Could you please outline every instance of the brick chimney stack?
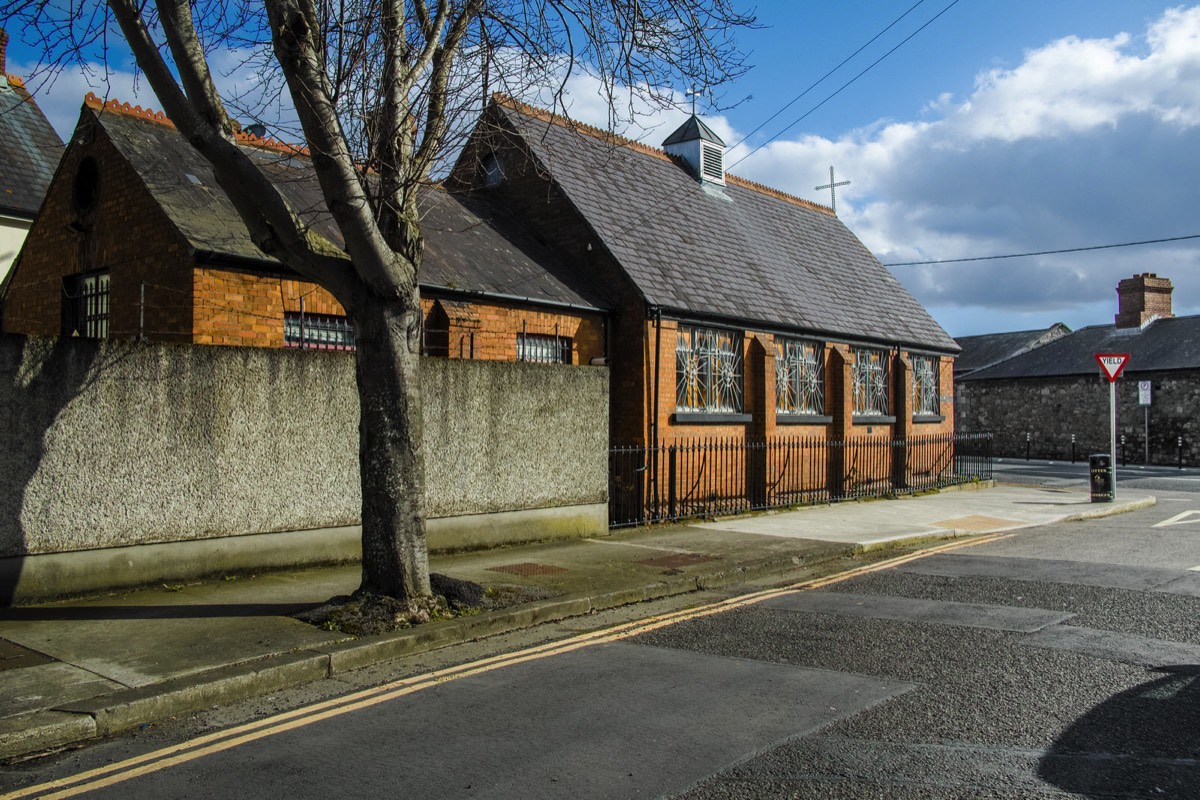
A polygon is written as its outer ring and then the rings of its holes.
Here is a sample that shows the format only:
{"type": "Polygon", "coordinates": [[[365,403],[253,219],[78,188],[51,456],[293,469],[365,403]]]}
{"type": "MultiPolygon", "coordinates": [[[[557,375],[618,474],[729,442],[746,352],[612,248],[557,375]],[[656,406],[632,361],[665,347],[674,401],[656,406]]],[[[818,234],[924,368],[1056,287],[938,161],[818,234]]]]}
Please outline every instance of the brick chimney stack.
{"type": "Polygon", "coordinates": [[[2,28],[0,28],[0,78],[3,78],[6,74],[6,51],[9,38],[7,32],[2,28]]]}
{"type": "Polygon", "coordinates": [[[1157,277],[1156,273],[1144,273],[1121,280],[1117,288],[1118,298],[1118,312],[1115,316],[1115,324],[1117,328],[1139,327],[1154,318],[1169,318],[1174,316],[1172,310],[1172,295],[1173,287],[1169,279],[1157,277]]]}

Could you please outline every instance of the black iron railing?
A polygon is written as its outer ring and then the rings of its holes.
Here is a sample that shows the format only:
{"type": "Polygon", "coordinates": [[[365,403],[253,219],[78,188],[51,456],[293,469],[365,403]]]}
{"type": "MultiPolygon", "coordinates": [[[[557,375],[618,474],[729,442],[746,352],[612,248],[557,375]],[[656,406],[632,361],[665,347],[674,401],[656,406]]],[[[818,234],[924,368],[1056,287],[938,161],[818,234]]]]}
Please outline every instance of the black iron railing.
{"type": "Polygon", "coordinates": [[[845,499],[893,496],[992,478],[991,437],[987,434],[947,434],[898,439],[862,437],[839,442],[816,438],[782,438],[760,441],[712,438],[665,442],[652,446],[621,446],[610,448],[610,524],[615,527],[832,502],[845,499]]]}

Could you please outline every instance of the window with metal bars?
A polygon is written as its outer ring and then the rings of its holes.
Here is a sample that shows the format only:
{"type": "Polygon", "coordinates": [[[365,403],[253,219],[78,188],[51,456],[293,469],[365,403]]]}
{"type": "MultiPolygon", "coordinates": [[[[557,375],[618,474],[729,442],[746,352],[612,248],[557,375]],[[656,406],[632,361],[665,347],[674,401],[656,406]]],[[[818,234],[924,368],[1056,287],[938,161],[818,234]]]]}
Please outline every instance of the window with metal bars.
{"type": "Polygon", "coordinates": [[[677,411],[709,413],[741,413],[743,409],[743,367],[741,345],[742,335],[731,331],[689,326],[679,326],[676,346],[677,364],[677,411]]]}
{"type": "Polygon", "coordinates": [[[885,416],[889,414],[890,405],[888,397],[889,373],[889,352],[882,350],[855,347],[852,373],[853,393],[853,414],[859,416],[885,416]]]}
{"type": "Polygon", "coordinates": [[[517,360],[524,362],[568,364],[572,363],[572,353],[573,345],[571,337],[542,334],[517,333],[517,360]]]}
{"type": "Polygon", "coordinates": [[[108,338],[110,331],[110,276],[106,271],[70,276],[63,280],[62,329],[64,335],[88,338],[108,338]]]}
{"type": "Polygon", "coordinates": [[[346,316],[314,314],[295,312],[284,312],[284,339],[287,346],[309,349],[348,350],[355,350],[355,337],[353,325],[346,316]]]}
{"type": "Polygon", "coordinates": [[[776,408],[780,414],[824,415],[824,346],[819,342],[778,337],[775,344],[776,352],[776,408]]]}
{"type": "Polygon", "coordinates": [[[913,414],[918,415],[940,415],[939,359],[935,356],[912,356],[913,376],[913,414]]]}

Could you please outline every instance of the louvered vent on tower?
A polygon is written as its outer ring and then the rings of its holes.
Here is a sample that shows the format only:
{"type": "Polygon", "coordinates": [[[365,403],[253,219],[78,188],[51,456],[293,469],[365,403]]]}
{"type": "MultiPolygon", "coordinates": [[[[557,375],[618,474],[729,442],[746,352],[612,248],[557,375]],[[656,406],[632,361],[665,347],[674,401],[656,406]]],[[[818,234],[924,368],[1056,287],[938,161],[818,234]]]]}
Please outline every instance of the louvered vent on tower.
{"type": "Polygon", "coordinates": [[[702,141],[700,145],[701,153],[701,178],[706,180],[724,183],[724,147],[702,141]]]}
{"type": "Polygon", "coordinates": [[[721,184],[725,184],[724,161],[725,144],[721,139],[697,117],[693,115],[662,143],[666,153],[682,158],[692,169],[695,175],[700,181],[721,184]]]}

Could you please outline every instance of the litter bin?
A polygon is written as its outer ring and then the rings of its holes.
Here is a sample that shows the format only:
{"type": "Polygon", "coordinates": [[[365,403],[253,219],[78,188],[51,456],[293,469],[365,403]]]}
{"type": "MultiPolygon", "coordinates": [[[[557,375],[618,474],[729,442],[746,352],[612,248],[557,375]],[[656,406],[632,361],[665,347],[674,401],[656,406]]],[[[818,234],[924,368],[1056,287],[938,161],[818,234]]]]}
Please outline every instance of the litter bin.
{"type": "Polygon", "coordinates": [[[1112,502],[1114,498],[1114,482],[1111,455],[1107,453],[1089,455],[1090,477],[1090,496],[1091,502],[1112,502]]]}

